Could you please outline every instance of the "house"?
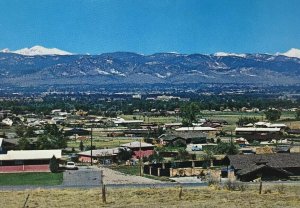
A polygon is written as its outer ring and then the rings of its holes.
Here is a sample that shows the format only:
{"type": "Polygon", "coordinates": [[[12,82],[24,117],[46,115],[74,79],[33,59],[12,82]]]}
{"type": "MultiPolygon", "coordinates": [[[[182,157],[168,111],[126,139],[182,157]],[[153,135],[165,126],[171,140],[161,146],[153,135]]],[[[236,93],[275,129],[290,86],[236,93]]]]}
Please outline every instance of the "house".
{"type": "Polygon", "coordinates": [[[178,128],[182,126],[182,123],[178,123],[180,122],[176,123],[166,123],[164,124],[164,128],[165,130],[170,129],[174,129],[178,128]]]}
{"type": "Polygon", "coordinates": [[[219,130],[215,128],[209,127],[195,126],[197,127],[181,127],[174,130],[177,132],[202,132],[207,133],[210,138],[211,138],[216,136],[216,134],[219,130]]]}
{"type": "Polygon", "coordinates": [[[189,144],[193,143],[194,144],[206,143],[206,142],[208,138],[208,134],[203,132],[172,132],[170,133],[163,134],[157,139],[159,139],[161,144],[165,145],[169,145],[176,146],[176,144],[181,143],[186,145],[189,144]]]}
{"type": "Polygon", "coordinates": [[[132,137],[132,136],[135,137],[140,137],[149,135],[153,133],[154,131],[150,129],[126,129],[128,130],[124,130],[124,132],[125,136],[132,137]]]}
{"type": "Polygon", "coordinates": [[[23,150],[19,151],[13,150],[15,151],[8,151],[7,154],[0,154],[0,172],[48,172],[50,171],[49,167],[50,159],[54,156],[58,159],[62,159],[62,151],[60,150],[23,150]]]}
{"type": "Polygon", "coordinates": [[[91,161],[91,157],[93,160],[93,162],[98,161],[99,161],[105,164],[105,163],[107,164],[109,160],[109,163],[116,160],[119,152],[119,148],[114,148],[110,149],[100,149],[92,150],[92,155],[90,150],[78,153],[77,153],[79,162],[83,162],[90,163],[91,161]]]}
{"type": "Polygon", "coordinates": [[[90,135],[90,131],[85,129],[79,128],[75,128],[71,129],[65,130],[64,134],[66,135],[64,136],[71,136],[75,135],[82,136],[86,136],[90,135]]]}
{"type": "Polygon", "coordinates": [[[133,126],[138,126],[140,125],[145,121],[141,120],[126,120],[122,118],[118,118],[120,117],[112,119],[113,123],[117,126],[123,126],[127,127],[130,126],[128,127],[133,126]]]}
{"type": "Polygon", "coordinates": [[[17,148],[18,142],[18,140],[16,139],[10,139],[4,138],[0,138],[0,154],[4,154],[5,153],[9,150],[13,150],[17,148]]]}
{"type": "Polygon", "coordinates": [[[243,181],[252,181],[258,178],[268,181],[269,180],[273,180],[288,179],[292,176],[300,176],[300,153],[290,153],[292,154],[284,153],[280,154],[269,154],[257,155],[253,154],[241,155],[229,155],[225,157],[224,162],[227,166],[233,169],[237,178],[243,181]]]}
{"type": "Polygon", "coordinates": [[[236,135],[244,138],[250,142],[255,141],[253,140],[267,141],[265,140],[279,139],[281,135],[281,129],[279,128],[266,128],[248,127],[238,127],[235,129],[235,133],[236,135]]]}
{"type": "Polygon", "coordinates": [[[154,153],[154,148],[155,146],[151,144],[139,141],[136,141],[132,142],[121,145],[121,147],[123,147],[127,148],[131,150],[133,154],[133,158],[139,158],[148,157],[154,153]]]}
{"type": "Polygon", "coordinates": [[[255,127],[260,128],[278,128],[283,129],[287,128],[287,125],[283,124],[272,124],[268,122],[256,122],[254,125],[255,127]]]}
{"type": "Polygon", "coordinates": [[[13,125],[13,121],[9,118],[4,118],[6,119],[3,119],[1,123],[2,125],[11,127],[13,125]]]}

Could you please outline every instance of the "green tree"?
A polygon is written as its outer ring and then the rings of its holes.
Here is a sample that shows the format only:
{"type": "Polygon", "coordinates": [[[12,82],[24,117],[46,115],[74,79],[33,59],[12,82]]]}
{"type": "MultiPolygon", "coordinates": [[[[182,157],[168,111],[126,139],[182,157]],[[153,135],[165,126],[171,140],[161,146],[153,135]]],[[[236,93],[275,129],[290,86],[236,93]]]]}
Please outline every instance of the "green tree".
{"type": "Polygon", "coordinates": [[[19,139],[18,142],[18,149],[23,150],[27,150],[31,149],[31,145],[29,139],[24,137],[23,137],[19,139]]]}
{"type": "Polygon", "coordinates": [[[17,126],[15,131],[18,137],[22,137],[25,136],[26,130],[24,126],[23,125],[19,125],[17,126]]]}
{"type": "Polygon", "coordinates": [[[191,155],[184,149],[179,149],[178,151],[178,155],[176,157],[177,160],[181,160],[182,161],[187,160],[191,158],[191,155]]]}
{"type": "Polygon", "coordinates": [[[295,116],[296,120],[300,120],[300,112],[299,108],[296,112],[295,116]]]}
{"type": "Polygon", "coordinates": [[[200,114],[200,109],[198,105],[196,103],[192,102],[193,103],[188,103],[184,105],[180,108],[180,115],[182,118],[183,127],[184,126],[192,126],[193,121],[194,122],[197,122],[197,116],[201,115],[200,114]]]}
{"type": "Polygon", "coordinates": [[[52,173],[57,173],[59,169],[59,165],[58,161],[54,155],[53,156],[50,160],[49,168],[52,173]]]}
{"type": "Polygon", "coordinates": [[[124,148],[119,148],[119,151],[117,157],[119,161],[125,161],[129,160],[132,156],[132,152],[131,151],[124,148]]]}
{"type": "Polygon", "coordinates": [[[80,151],[83,151],[84,147],[83,142],[81,139],[79,147],[80,151]]]}
{"type": "Polygon", "coordinates": [[[163,162],[163,158],[159,152],[155,151],[154,152],[152,155],[150,155],[148,159],[149,159],[149,161],[153,163],[154,162],[163,162]]]}
{"type": "Polygon", "coordinates": [[[275,121],[279,119],[280,119],[281,115],[281,111],[274,109],[270,109],[264,112],[267,120],[271,121],[275,121]]]}
{"type": "Polygon", "coordinates": [[[233,155],[238,154],[239,150],[239,147],[233,144],[234,143],[229,143],[221,142],[217,144],[218,145],[213,148],[214,155],[215,154],[224,154],[233,155]]]}
{"type": "Polygon", "coordinates": [[[48,124],[45,127],[44,131],[44,135],[39,136],[37,142],[37,148],[40,149],[58,149],[65,148],[67,145],[67,139],[64,137],[63,130],[58,128],[56,125],[52,125],[48,124]]]}
{"type": "Polygon", "coordinates": [[[203,164],[203,168],[206,168],[211,166],[211,161],[215,159],[215,157],[212,151],[210,150],[205,150],[204,153],[206,153],[202,155],[202,158],[204,162],[203,164]]]}

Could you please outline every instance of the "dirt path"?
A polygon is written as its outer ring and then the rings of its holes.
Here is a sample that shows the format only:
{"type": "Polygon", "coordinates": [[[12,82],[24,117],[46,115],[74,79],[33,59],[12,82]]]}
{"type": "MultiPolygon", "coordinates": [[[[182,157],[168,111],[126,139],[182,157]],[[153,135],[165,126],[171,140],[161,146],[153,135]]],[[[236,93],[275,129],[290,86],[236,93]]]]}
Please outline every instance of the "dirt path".
{"type": "Polygon", "coordinates": [[[121,173],[105,167],[100,167],[99,170],[103,170],[103,180],[104,184],[157,184],[161,183],[160,181],[146,178],[145,177],[129,175],[121,173]]]}

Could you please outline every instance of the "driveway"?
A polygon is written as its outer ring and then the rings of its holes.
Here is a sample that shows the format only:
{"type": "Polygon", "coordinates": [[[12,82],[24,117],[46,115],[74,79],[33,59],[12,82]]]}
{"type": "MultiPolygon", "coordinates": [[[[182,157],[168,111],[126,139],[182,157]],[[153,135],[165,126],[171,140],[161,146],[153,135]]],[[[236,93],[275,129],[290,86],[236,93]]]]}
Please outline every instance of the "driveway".
{"type": "Polygon", "coordinates": [[[83,187],[96,186],[100,186],[101,180],[100,172],[99,168],[95,167],[82,166],[84,167],[79,167],[79,169],[77,170],[66,170],[63,174],[63,181],[62,186],[70,186],[83,187]]]}

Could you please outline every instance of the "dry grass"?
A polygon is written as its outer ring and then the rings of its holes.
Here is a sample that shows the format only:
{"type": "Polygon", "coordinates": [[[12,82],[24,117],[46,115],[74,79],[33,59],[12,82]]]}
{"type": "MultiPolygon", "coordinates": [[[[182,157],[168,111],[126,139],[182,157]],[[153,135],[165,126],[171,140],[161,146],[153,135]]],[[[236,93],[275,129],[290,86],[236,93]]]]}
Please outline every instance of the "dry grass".
{"type": "Polygon", "coordinates": [[[7,208],[14,207],[22,207],[28,193],[30,196],[27,205],[29,207],[70,207],[74,208],[85,207],[143,207],[224,207],[228,208],[235,207],[241,208],[246,207],[248,208],[253,207],[257,208],[261,207],[265,208],[288,207],[300,207],[300,191],[299,187],[288,187],[286,193],[281,193],[274,187],[266,194],[259,195],[257,190],[235,191],[219,190],[219,188],[183,188],[183,193],[182,200],[179,200],[179,188],[155,188],[133,189],[108,189],[107,194],[107,204],[101,202],[100,189],[78,190],[41,190],[13,191],[0,191],[1,204],[7,208]]]}

